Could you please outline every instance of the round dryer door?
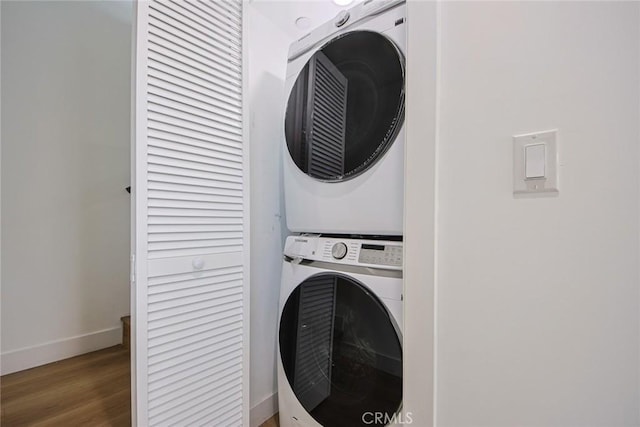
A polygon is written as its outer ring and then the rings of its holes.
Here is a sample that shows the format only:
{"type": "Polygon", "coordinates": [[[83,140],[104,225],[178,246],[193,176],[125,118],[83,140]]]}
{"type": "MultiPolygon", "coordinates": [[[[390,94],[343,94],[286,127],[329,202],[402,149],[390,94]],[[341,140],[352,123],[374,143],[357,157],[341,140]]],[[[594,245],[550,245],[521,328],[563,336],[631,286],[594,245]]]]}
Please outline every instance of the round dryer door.
{"type": "Polygon", "coordinates": [[[393,320],[381,301],[359,282],[345,276],[333,274],[320,274],[307,279],[292,292],[285,304],[280,322],[279,337],[281,360],[289,385],[305,410],[323,427],[349,427],[370,425],[377,412],[379,419],[391,420],[402,405],[402,350],[398,332],[393,320]]]}
{"type": "Polygon", "coordinates": [[[395,139],[404,119],[404,58],[394,43],[382,34],[369,31],[355,31],[344,34],[328,43],[313,55],[299,74],[290,94],[285,117],[285,134],[288,150],[294,162],[305,174],[322,181],[340,181],[354,177],[370,168],[388,149],[395,139]]]}

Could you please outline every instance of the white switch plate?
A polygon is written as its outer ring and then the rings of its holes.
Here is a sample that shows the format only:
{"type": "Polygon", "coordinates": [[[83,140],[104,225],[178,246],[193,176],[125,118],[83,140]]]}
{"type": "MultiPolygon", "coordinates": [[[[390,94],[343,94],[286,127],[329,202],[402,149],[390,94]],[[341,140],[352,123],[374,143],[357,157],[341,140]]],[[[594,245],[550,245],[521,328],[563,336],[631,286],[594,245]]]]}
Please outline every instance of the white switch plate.
{"type": "Polygon", "coordinates": [[[558,184],[557,129],[547,131],[513,136],[514,162],[514,197],[529,197],[554,196],[559,194],[558,184]]]}

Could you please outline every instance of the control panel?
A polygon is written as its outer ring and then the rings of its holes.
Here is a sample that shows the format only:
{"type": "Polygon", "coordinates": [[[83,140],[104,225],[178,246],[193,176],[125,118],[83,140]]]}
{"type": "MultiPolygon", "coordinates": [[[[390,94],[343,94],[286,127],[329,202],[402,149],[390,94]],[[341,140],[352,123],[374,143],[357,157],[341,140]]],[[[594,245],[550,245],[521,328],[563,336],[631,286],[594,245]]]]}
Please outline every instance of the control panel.
{"type": "Polygon", "coordinates": [[[402,242],[394,241],[363,240],[357,239],[327,238],[329,237],[301,235],[303,236],[291,236],[286,239],[284,254],[292,259],[316,261],[390,269],[401,270],[403,265],[403,249],[402,242]]]}
{"type": "Polygon", "coordinates": [[[393,245],[367,244],[363,243],[361,246],[358,259],[360,263],[369,264],[375,264],[395,266],[402,266],[403,258],[403,250],[402,246],[393,245]]]}

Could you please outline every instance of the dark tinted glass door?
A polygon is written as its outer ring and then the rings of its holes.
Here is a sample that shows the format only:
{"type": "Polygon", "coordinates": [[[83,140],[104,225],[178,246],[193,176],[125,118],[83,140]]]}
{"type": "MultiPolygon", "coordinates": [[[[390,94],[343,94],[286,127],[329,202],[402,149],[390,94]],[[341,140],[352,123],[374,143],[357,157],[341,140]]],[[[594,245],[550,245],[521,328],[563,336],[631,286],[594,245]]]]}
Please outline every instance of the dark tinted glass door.
{"type": "Polygon", "coordinates": [[[399,410],[402,399],[402,351],[399,337],[387,311],[379,299],[363,286],[354,280],[334,274],[324,274],[312,277],[300,284],[289,297],[284,307],[280,324],[279,337],[282,362],[287,379],[298,400],[311,416],[325,427],[347,427],[371,425],[371,416],[365,413],[376,412],[386,414],[389,420],[399,410]]]}
{"type": "Polygon", "coordinates": [[[342,35],[326,45],[312,56],[298,76],[288,100],[285,122],[285,134],[289,152],[296,165],[309,176],[326,181],[338,181],[355,176],[371,167],[386,151],[393,142],[402,124],[404,116],[404,60],[393,42],[381,34],[367,31],[357,31],[342,35]]]}

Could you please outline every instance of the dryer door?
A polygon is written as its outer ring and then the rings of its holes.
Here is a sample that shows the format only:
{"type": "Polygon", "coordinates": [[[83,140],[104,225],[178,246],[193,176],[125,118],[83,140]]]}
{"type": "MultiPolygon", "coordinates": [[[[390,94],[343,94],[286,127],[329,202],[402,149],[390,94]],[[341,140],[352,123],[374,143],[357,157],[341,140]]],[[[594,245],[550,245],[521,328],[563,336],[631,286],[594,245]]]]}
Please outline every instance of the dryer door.
{"type": "Polygon", "coordinates": [[[388,149],[395,139],[404,119],[404,59],[395,44],[383,34],[370,31],[355,31],[341,35],[328,43],[312,56],[298,76],[289,97],[285,120],[285,133],[288,150],[294,162],[302,172],[314,178],[325,181],[340,181],[354,177],[370,168],[388,149]]]}
{"type": "Polygon", "coordinates": [[[284,305],[280,322],[279,339],[282,364],[289,384],[300,403],[313,418],[324,427],[338,427],[369,426],[375,418],[391,420],[400,407],[402,399],[402,351],[397,326],[382,302],[362,284],[352,278],[332,273],[323,273],[309,278],[296,287],[284,305]]]}

